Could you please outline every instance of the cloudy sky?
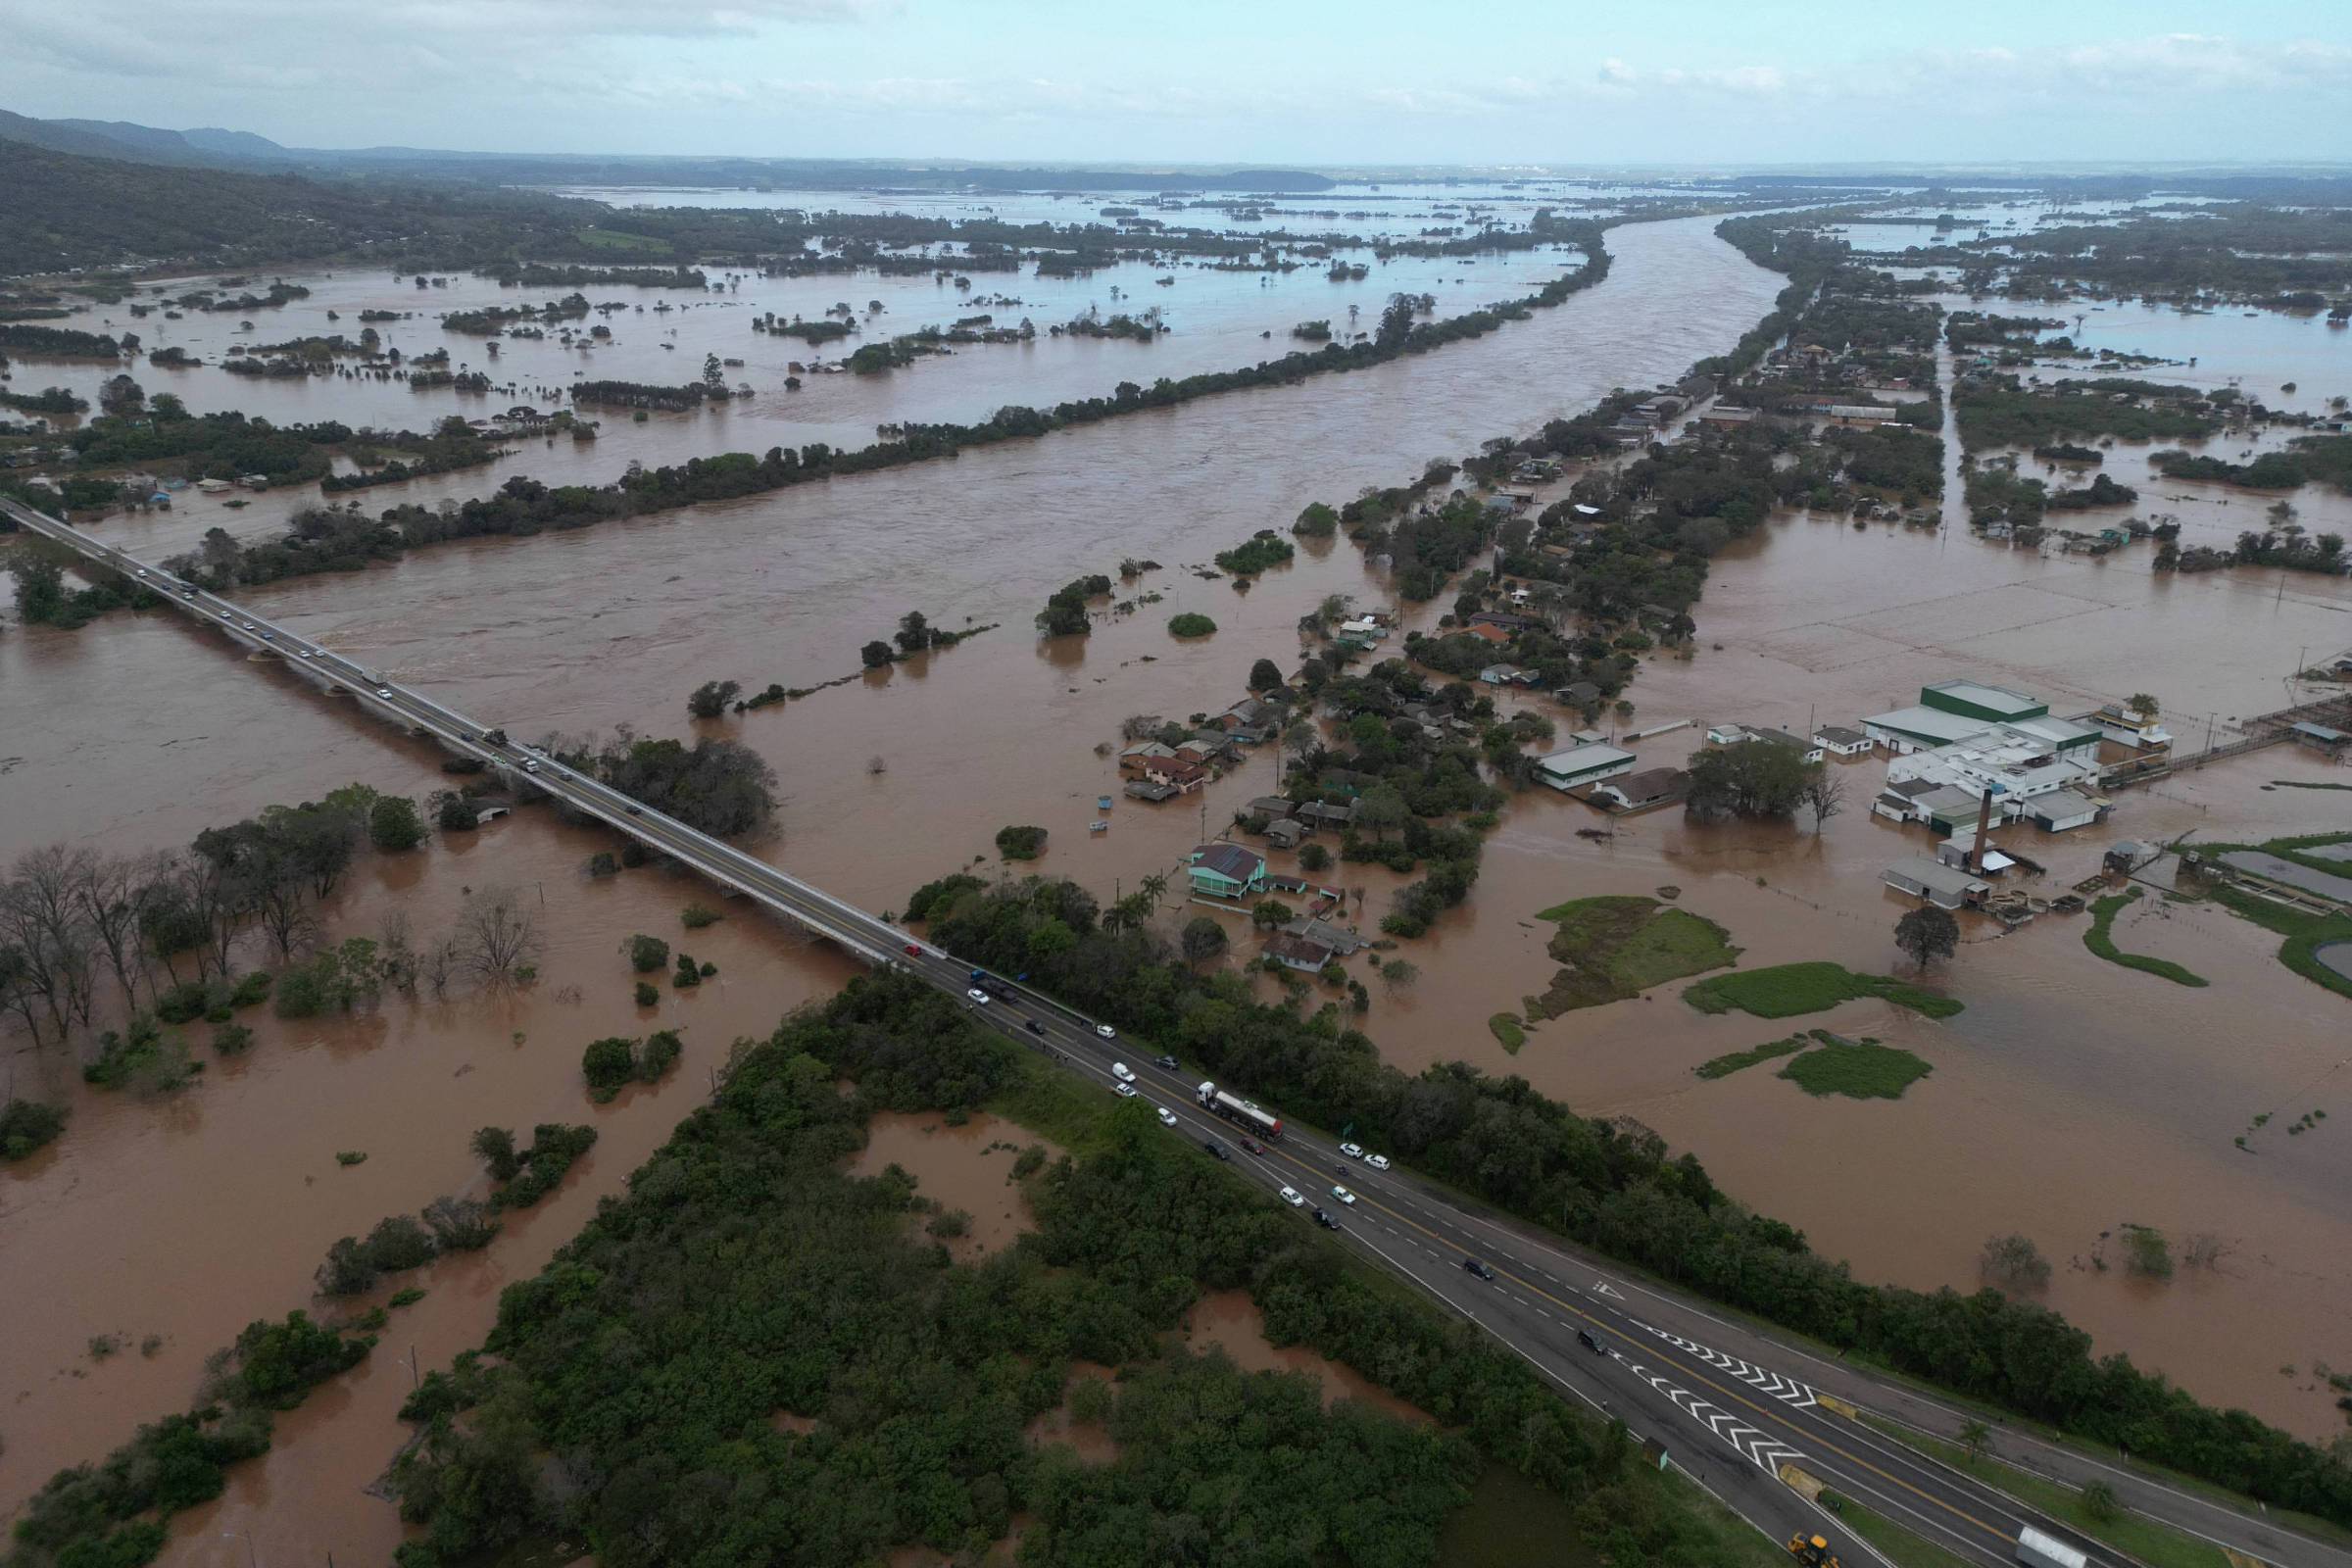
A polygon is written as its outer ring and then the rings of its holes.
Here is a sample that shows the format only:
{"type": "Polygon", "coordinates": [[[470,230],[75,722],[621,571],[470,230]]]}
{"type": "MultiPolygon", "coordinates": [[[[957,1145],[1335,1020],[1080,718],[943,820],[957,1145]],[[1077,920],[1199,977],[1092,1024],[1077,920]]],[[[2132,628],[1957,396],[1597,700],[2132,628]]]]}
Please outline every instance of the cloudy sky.
{"type": "Polygon", "coordinates": [[[2077,161],[2338,161],[2352,158],[2352,0],[2180,5],[2164,0],[1978,0],[1952,7],[1898,0],[1163,0],[1150,7],[1106,0],[0,0],[0,106],[26,114],[250,129],[289,145],[783,156],[1341,165],[1425,163],[1589,165],[2077,161]]]}

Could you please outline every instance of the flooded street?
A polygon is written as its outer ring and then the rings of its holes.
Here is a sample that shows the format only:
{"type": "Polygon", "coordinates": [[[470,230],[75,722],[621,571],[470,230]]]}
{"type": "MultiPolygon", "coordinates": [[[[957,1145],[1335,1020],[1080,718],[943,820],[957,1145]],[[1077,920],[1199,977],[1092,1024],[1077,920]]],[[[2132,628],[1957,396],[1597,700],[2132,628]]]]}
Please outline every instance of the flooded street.
{"type": "MultiPolygon", "coordinates": [[[[1767,310],[1780,285],[1694,220],[1615,228],[1606,282],[1485,338],[1367,371],[1219,398],[932,463],[571,533],[437,546],[385,569],[280,583],[248,596],[254,607],[518,738],[594,729],[686,734],[685,695],[706,679],[809,686],[857,670],[858,647],[917,609],[941,626],[1002,623],[961,646],[710,728],[758,746],[781,778],[781,808],[757,853],[869,909],[889,909],[1020,822],[1050,829],[1041,869],[1110,891],[1169,865],[1275,781],[1264,752],[1196,798],[1097,811],[1124,716],[1216,711],[1238,698],[1252,660],[1293,656],[1298,617],[1331,592],[1386,605],[1386,583],[1346,541],[1314,541],[1246,593],[1184,571],[1317,499],[1336,502],[1722,351],[1767,310]],[[1078,639],[1040,642],[1029,620],[1054,587],[1129,556],[1165,564],[1120,593],[1165,596],[1078,639]],[[1182,610],[1213,616],[1216,636],[1178,643],[1165,622],[1182,610]]],[[[2125,949],[2178,958],[2214,982],[2194,992],[2094,958],[2076,920],[2045,917],[2005,938],[1973,923],[1938,984],[1969,1005],[1943,1024],[1865,1002],[1794,1022],[1883,1037],[1935,1066],[1901,1102],[1812,1101],[1766,1066],[1702,1083],[1689,1069],[1793,1025],[1693,1011],[1673,989],[1542,1024],[1508,1056],[1484,1024],[1550,978],[1538,910],[1570,897],[1679,886],[1681,905],[1727,926],[1747,966],[1813,957],[1891,972],[1897,902],[1876,873],[1929,841],[1865,813],[1884,762],[1861,759],[1829,828],[1690,826],[1676,810],[1625,819],[1602,846],[1573,836],[1607,819],[1541,789],[1507,808],[1469,902],[1404,950],[1424,978],[1375,998],[1367,1029],[1399,1067],[1459,1058],[1521,1075],[1589,1114],[1632,1116],[1698,1154],[1723,1188],[1873,1279],[1972,1288],[1984,1239],[2021,1229],[2055,1262],[2050,1304],[2197,1394],[2324,1438],[2341,1418],[2305,1385],[2314,1359],[2352,1364],[2352,1091],[2342,1003],[2276,963],[2277,938],[2210,909],[2164,906],[2117,929],[2125,949]],[[2224,1239],[2219,1264],[2157,1286],[2090,1266],[2100,1233],[2127,1221],[2224,1239]],[[2231,1147],[2258,1110],[2336,1112],[2316,1136],[2231,1147]]],[[[839,985],[850,966],[744,912],[689,939],[717,981],[639,1014],[616,944],[640,929],[678,942],[677,910],[703,888],[648,869],[587,883],[578,866],[610,839],[531,812],[402,859],[374,858],[327,914],[330,932],[367,935],[397,905],[422,933],[445,927],[466,886],[545,890],[549,948],[536,988],[515,997],[406,1003],[332,1028],[262,1019],[255,1048],[163,1105],[80,1089],[63,1056],[4,1036],[21,1094],[37,1083],[74,1105],[60,1143],[0,1176],[0,1268],[48,1283],[0,1344],[0,1507],[188,1399],[203,1357],[253,1318],[302,1305],[328,1243],[482,1180],[465,1140],[479,1125],[590,1120],[603,1140],[560,1191],[476,1257],[433,1265],[369,1360],[279,1425],[281,1444],[177,1531],[168,1562],[242,1561],[223,1530],[268,1530],[263,1554],[381,1561],[398,1536],[389,1507],[359,1494],[398,1445],[410,1341],[426,1367],[481,1340],[503,1282],[532,1272],[701,1098],[728,1041],[839,985]],[[670,1079],[592,1107],[578,1078],[587,1040],[684,1024],[688,1052],[670,1079]],[[97,1334],[164,1335],[161,1351],[89,1360],[97,1334]]],[[[2352,644],[2352,584],[2256,571],[2153,577],[2143,548],[2095,561],[1801,515],[1773,523],[1715,562],[1693,660],[1645,662],[1631,722],[1849,723],[1959,673],[2043,695],[2062,713],[2152,689],[2176,733],[2281,707],[2294,662],[2352,644]]],[[[114,614],[72,634],[12,625],[0,640],[0,859],[60,839],[140,852],[354,780],[418,795],[440,783],[437,754],[168,616],[114,614]]],[[[2260,786],[2344,775],[2284,747],[2122,795],[2109,824],[2050,840],[2009,829],[2064,887],[2117,838],[2256,837],[2352,827],[2352,795],[2260,786]]],[[[611,421],[595,448],[527,449],[500,471],[609,480],[623,464],[830,436],[766,432],[766,391],[728,414],[611,421]]],[[[845,429],[880,418],[969,416],[1031,386],[954,379],[1018,348],[988,348],[898,372],[884,401],[824,415],[845,429]]],[[[924,1161],[1022,1133],[975,1121],[929,1134],[877,1121],[867,1158],[896,1159],[988,1235],[1019,1211],[936,1192],[924,1161]]],[[[216,518],[211,504],[101,526],[126,548],[175,550],[216,518]]],[[[1069,387],[1107,392],[1122,353],[1172,359],[1184,333],[1148,346],[1085,341],[1069,387]]],[[[683,367],[705,332],[781,354],[715,308],[678,318],[683,367]]],[[[367,506],[489,488],[480,471],[362,494],[367,506]]],[[[1194,1329],[1244,1361],[1244,1333],[1203,1302],[1194,1329]]],[[[1637,743],[1645,766],[1679,760],[1697,741],[1690,729],[1637,743]]],[[[1363,867],[1367,928],[1399,878],[1363,867]]],[[[885,283],[813,279],[817,294],[862,301],[885,283]]],[[[1204,364],[1251,359],[1246,318],[1204,364]]],[[[254,532],[291,498],[271,494],[228,526],[254,532]]],[[[321,380],[305,395],[415,396],[321,380]]]]}

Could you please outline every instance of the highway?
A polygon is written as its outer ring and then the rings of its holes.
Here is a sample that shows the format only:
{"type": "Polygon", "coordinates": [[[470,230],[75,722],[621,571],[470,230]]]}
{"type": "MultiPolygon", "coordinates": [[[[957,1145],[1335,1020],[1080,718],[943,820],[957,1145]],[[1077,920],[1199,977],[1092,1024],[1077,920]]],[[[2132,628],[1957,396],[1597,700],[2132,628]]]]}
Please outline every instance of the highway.
{"type": "MultiPolygon", "coordinates": [[[[869,964],[901,967],[965,1000],[974,1016],[1109,1090],[1120,1062],[1177,1135],[1197,1144],[1217,1141],[1237,1170],[1271,1191],[1291,1187],[1339,1220],[1339,1241],[1404,1278],[1515,1351],[1565,1396],[1625,1421],[1632,1435],[1777,1541],[1819,1532],[1850,1568],[1886,1560],[1788,1481],[1810,1476],[1972,1564],[2007,1564],[2025,1523],[2074,1544],[2104,1568],[2130,1568],[2135,1561],[2033,1512],[1968,1474],[1926,1457],[1856,1419],[1853,1401],[1948,1433],[1962,1413],[1859,1370],[1788,1346],[1396,1168],[1384,1172],[1340,1154],[1334,1139],[1295,1125],[1251,1155],[1239,1129],[1197,1103],[1198,1076],[1153,1065],[1153,1048],[1102,1035],[1095,1021],[1009,981],[991,979],[997,998],[974,1000],[969,967],[858,908],[523,747],[490,741],[491,727],[32,509],[0,498],[0,513],[145,583],[186,613],[251,651],[264,652],[370,711],[557,798],[840,946],[869,964]],[[1464,1266],[1473,1257],[1493,1272],[1487,1279],[1464,1266]]],[[[2127,1504],[2282,1568],[2352,1568],[2352,1554],[2213,1501],[2044,1445],[2035,1468],[2107,1478],[2127,1504]]]]}

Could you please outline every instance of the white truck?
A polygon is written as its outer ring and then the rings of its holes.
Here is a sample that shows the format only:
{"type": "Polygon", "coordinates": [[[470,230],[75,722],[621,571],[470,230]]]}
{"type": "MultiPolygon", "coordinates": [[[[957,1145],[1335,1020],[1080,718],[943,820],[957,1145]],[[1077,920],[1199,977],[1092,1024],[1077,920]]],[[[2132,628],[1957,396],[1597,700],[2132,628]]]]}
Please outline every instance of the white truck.
{"type": "Polygon", "coordinates": [[[1262,1139],[1275,1140],[1282,1136],[1282,1125],[1278,1117],[1250,1102],[1218,1089],[1214,1083],[1203,1081],[1196,1090],[1196,1100],[1200,1106],[1239,1125],[1262,1139]]]}
{"type": "Polygon", "coordinates": [[[2029,1568],[2087,1568],[2088,1560],[2084,1553],[2066,1543],[2029,1526],[2022,1526],[2013,1555],[2017,1562],[2029,1568]]]}

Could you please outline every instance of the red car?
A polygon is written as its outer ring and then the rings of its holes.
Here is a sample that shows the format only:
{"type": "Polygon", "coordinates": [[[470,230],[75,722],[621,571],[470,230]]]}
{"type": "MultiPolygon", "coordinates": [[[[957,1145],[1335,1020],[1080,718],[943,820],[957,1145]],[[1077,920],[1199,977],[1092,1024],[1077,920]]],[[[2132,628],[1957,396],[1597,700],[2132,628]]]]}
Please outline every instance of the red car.
{"type": "Polygon", "coordinates": [[[1239,1141],[1246,1151],[1253,1155],[1263,1155],[1264,1152],[1263,1146],[1250,1137],[1244,1137],[1239,1141]]]}
{"type": "Polygon", "coordinates": [[[904,951],[906,955],[914,956],[921,956],[924,951],[919,944],[908,943],[904,946],[904,951]]]}

